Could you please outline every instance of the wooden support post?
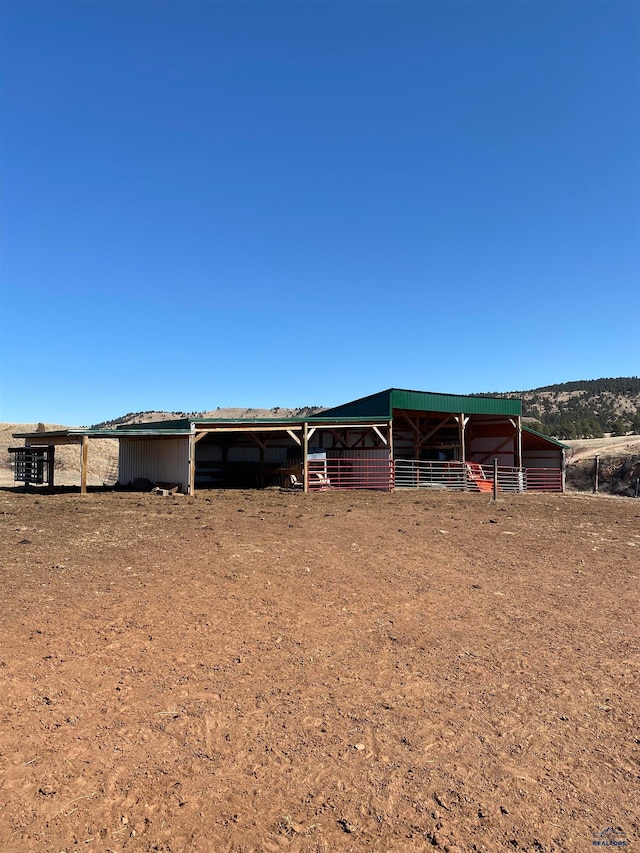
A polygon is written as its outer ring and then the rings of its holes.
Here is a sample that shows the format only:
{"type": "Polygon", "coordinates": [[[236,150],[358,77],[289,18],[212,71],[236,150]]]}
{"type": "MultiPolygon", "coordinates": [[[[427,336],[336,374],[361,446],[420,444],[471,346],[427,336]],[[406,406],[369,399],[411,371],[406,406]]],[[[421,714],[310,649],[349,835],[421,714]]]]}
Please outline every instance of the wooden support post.
{"type": "Polygon", "coordinates": [[[303,490],[305,494],[309,491],[308,462],[308,422],[304,422],[303,427],[303,490]]]}
{"type": "Polygon", "coordinates": [[[301,439],[297,436],[293,430],[287,429],[287,433],[298,446],[302,445],[301,444],[301,439]]]}
{"type": "Polygon", "coordinates": [[[493,500],[497,502],[498,498],[498,458],[494,456],[493,473],[493,500]]]}
{"type": "Polygon", "coordinates": [[[187,494],[192,496],[195,492],[195,480],[196,458],[196,437],[193,431],[189,436],[189,445],[188,449],[189,455],[188,469],[189,479],[187,494]]]}
{"type": "Polygon", "coordinates": [[[48,464],[47,479],[49,488],[52,489],[54,485],[54,471],[55,449],[55,445],[48,445],[47,464],[48,464]]]}
{"type": "Polygon", "coordinates": [[[87,490],[87,478],[88,456],[88,448],[89,440],[87,435],[82,435],[81,456],[81,494],[86,496],[87,490]]]}
{"type": "Polygon", "coordinates": [[[393,441],[393,419],[391,418],[388,423],[388,442],[389,450],[390,472],[390,490],[395,489],[395,468],[394,464],[393,441]]]}
{"type": "Polygon", "coordinates": [[[465,432],[466,422],[465,418],[464,413],[460,413],[459,418],[460,451],[460,460],[462,463],[466,463],[466,455],[465,432]]]}
{"type": "Polygon", "coordinates": [[[521,469],[522,467],[522,427],[521,418],[522,417],[518,416],[517,421],[517,459],[516,466],[521,469]]]}

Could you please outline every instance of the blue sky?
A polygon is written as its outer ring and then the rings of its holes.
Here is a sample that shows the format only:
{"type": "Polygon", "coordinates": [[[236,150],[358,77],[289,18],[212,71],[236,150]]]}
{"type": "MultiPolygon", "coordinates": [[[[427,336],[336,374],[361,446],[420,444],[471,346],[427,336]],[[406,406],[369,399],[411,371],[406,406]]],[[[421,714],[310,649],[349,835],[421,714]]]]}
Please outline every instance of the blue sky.
{"type": "Polygon", "coordinates": [[[218,406],[333,405],[391,386],[455,393],[524,389],[577,379],[640,373],[640,4],[630,0],[597,2],[318,0],[252,2],[3,0],[1,30],[1,261],[0,420],[89,424],[138,409],[201,410],[218,406]]]}

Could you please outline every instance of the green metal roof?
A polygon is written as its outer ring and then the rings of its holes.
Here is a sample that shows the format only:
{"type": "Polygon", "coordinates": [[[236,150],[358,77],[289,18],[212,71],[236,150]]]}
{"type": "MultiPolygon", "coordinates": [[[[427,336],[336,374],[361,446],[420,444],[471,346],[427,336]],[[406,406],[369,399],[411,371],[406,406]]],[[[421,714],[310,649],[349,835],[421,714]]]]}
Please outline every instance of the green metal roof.
{"type": "Polygon", "coordinates": [[[426,411],[511,416],[521,416],[522,404],[519,399],[445,394],[392,388],[339,406],[321,413],[325,417],[375,417],[387,419],[391,418],[393,409],[400,409],[412,411],[426,411]]]}
{"type": "Polygon", "coordinates": [[[116,426],[114,431],[119,432],[126,430],[142,431],[150,429],[165,431],[183,431],[190,432],[190,427],[191,419],[187,418],[180,419],[159,421],[154,421],[145,423],[125,424],[116,426]]]}
{"type": "Polygon", "coordinates": [[[521,400],[511,398],[481,397],[462,395],[441,394],[437,393],[391,389],[392,408],[425,411],[454,412],[463,412],[466,414],[507,415],[520,416],[522,409],[521,400]]]}
{"type": "Polygon", "coordinates": [[[44,445],[49,439],[55,443],[55,439],[72,438],[83,439],[81,437],[118,439],[129,436],[160,436],[169,433],[173,435],[190,435],[188,424],[186,429],[166,428],[161,428],[162,422],[136,425],[129,425],[120,429],[98,428],[72,428],[60,430],[20,433],[13,433],[13,437],[32,440],[42,439],[44,445]]]}
{"type": "MultiPolygon", "coordinates": [[[[212,424],[233,426],[238,425],[249,426],[253,424],[257,426],[271,426],[276,427],[289,426],[293,427],[300,426],[306,423],[349,423],[370,422],[373,418],[364,416],[342,417],[326,416],[325,412],[321,412],[313,416],[276,418],[267,417],[263,418],[233,418],[201,417],[169,421],[162,421],[119,426],[113,432],[116,436],[122,431],[147,431],[151,430],[173,432],[190,432],[190,425],[194,424],[196,428],[200,425],[212,424]]],[[[386,421],[389,417],[378,417],[377,421],[386,421]]]]}
{"type": "Polygon", "coordinates": [[[563,443],[556,439],[542,433],[527,426],[522,426],[523,431],[533,435],[550,443],[565,449],[569,449],[569,445],[563,443]]]}

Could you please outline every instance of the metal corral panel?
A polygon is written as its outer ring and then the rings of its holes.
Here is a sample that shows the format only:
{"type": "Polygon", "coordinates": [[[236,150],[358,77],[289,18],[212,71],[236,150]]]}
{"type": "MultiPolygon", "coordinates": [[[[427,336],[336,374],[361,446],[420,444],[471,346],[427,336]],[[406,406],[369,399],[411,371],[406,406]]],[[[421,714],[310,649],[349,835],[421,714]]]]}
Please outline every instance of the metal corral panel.
{"type": "Polygon", "coordinates": [[[182,491],[186,492],[189,481],[189,437],[178,437],[169,439],[159,438],[147,438],[143,439],[123,438],[120,441],[119,470],[119,482],[125,486],[137,478],[145,478],[155,482],[179,483],[182,491]]]}

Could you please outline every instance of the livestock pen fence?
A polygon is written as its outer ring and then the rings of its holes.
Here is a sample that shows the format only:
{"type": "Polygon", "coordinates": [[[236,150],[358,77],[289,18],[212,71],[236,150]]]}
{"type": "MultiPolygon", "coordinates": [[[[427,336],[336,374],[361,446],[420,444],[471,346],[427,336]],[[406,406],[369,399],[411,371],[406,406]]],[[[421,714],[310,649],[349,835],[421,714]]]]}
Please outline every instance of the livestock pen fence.
{"type": "MultiPolygon", "coordinates": [[[[397,459],[394,466],[395,472],[394,482],[396,488],[421,488],[446,489],[481,492],[489,492],[493,489],[494,466],[470,462],[442,462],[406,459],[397,459]]],[[[560,493],[563,489],[563,480],[561,468],[539,468],[504,466],[497,466],[497,487],[502,492],[547,491],[560,493]]]]}
{"type": "MultiPolygon", "coordinates": [[[[381,456],[351,457],[344,456],[319,460],[309,460],[307,467],[309,490],[334,489],[370,489],[390,491],[395,488],[404,489],[445,489],[475,492],[491,492],[493,488],[494,466],[451,461],[445,462],[404,459],[391,460],[387,457],[381,456]]],[[[563,476],[560,468],[542,468],[497,466],[497,487],[500,492],[563,492],[563,476]]]]}
{"type": "Polygon", "coordinates": [[[388,454],[380,455],[372,455],[328,457],[320,459],[309,459],[307,467],[309,490],[332,489],[371,489],[389,491],[394,488],[394,465],[388,454]]]}

